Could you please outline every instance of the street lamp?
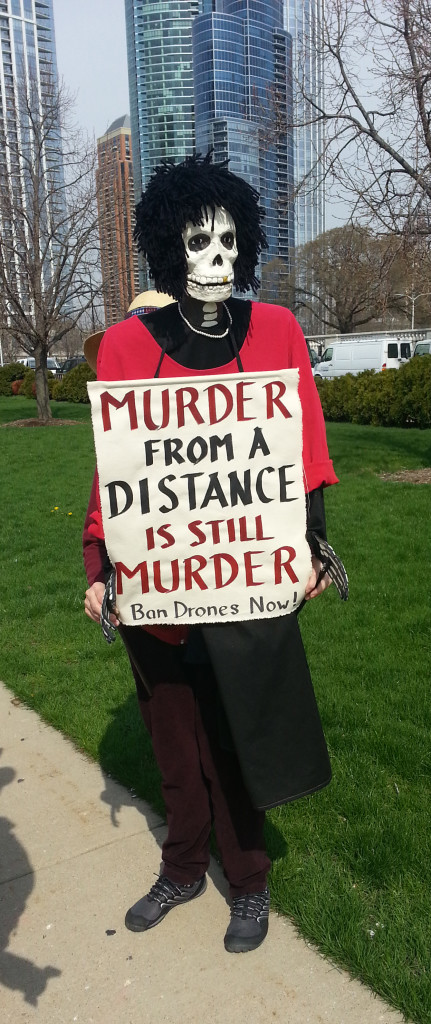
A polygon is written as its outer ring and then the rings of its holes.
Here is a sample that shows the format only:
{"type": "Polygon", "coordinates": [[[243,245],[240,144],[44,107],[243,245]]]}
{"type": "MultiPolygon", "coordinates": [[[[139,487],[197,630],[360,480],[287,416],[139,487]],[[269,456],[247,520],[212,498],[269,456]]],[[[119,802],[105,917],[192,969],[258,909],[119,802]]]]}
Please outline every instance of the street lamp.
{"type": "Polygon", "coordinates": [[[415,306],[416,300],[420,299],[421,297],[430,296],[431,292],[427,290],[427,292],[417,294],[417,295],[412,294],[407,296],[410,300],[412,304],[411,327],[412,330],[414,330],[415,316],[415,306]]]}
{"type": "Polygon", "coordinates": [[[411,295],[405,292],[403,293],[395,293],[393,296],[394,299],[398,299],[405,298],[409,299],[412,305],[411,320],[411,330],[414,331],[415,317],[415,304],[418,299],[425,296],[431,296],[431,291],[421,293],[417,294],[412,293],[411,295]]]}

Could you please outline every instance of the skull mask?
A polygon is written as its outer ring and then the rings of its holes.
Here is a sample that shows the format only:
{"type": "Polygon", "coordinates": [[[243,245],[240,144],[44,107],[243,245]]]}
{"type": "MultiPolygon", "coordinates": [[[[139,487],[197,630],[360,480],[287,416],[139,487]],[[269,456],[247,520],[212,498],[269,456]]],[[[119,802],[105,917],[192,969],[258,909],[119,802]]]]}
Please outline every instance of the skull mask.
{"type": "Polygon", "coordinates": [[[231,296],[233,280],[233,265],[238,255],[235,224],[230,214],[223,207],[215,207],[214,216],[202,212],[202,225],[196,225],[188,222],[182,235],[185,247],[188,271],[187,276],[187,292],[191,297],[204,302],[210,299],[220,303],[231,296]]]}

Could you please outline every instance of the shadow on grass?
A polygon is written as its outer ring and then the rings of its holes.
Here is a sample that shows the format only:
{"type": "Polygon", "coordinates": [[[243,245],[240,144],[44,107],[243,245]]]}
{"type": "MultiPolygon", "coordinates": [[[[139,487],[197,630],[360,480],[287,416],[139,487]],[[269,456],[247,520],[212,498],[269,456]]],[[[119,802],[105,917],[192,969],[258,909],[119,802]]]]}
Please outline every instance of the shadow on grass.
{"type": "MultiPolygon", "coordinates": [[[[153,752],[150,738],[140,717],[136,696],[131,692],[124,702],[111,709],[111,720],[99,744],[98,757],[101,766],[107,776],[105,789],[100,798],[111,807],[111,819],[114,826],[118,825],[117,817],[122,807],[134,805],[146,819],[149,831],[153,834],[161,849],[165,836],[165,830],[153,822],[153,812],[159,813],[165,823],[165,808],[161,790],[161,777],[153,752]],[[110,775],[125,787],[122,791],[110,784],[110,775]],[[148,809],[135,802],[136,795],[148,804],[148,809]]],[[[265,830],[268,854],[272,860],[281,859],[286,852],[287,846],[284,835],[267,816],[265,830]]],[[[218,867],[211,864],[208,873],[218,891],[227,899],[228,887],[218,867]]],[[[215,840],[212,835],[211,852],[220,865],[220,858],[215,840]]]]}

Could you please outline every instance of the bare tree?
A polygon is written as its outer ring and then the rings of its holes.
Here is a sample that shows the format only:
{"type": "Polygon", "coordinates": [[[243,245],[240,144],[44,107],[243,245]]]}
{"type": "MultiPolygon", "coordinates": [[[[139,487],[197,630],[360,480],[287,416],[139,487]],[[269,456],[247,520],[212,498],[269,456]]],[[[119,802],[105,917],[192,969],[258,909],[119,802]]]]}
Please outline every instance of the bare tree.
{"type": "Polygon", "coordinates": [[[342,333],[349,333],[374,321],[381,321],[391,304],[395,292],[393,270],[398,251],[393,236],[379,237],[363,226],[349,224],[326,232],[297,251],[296,265],[299,279],[307,283],[297,289],[297,298],[305,309],[310,310],[322,327],[342,333]]]}
{"type": "MultiPolygon", "coordinates": [[[[325,141],[323,163],[326,180],[335,184],[338,194],[348,199],[352,206],[352,219],[366,216],[385,231],[391,230],[407,237],[412,230],[428,236],[431,232],[431,0],[325,0],[321,42],[317,41],[325,77],[325,93],[317,97],[310,91],[305,70],[301,74],[301,59],[297,89],[303,100],[299,107],[303,124],[321,123],[324,127],[325,141]]],[[[304,55],[310,41],[304,40],[304,55]]]]}
{"type": "Polygon", "coordinates": [[[95,181],[95,146],[82,138],[72,121],[72,101],[62,86],[58,88],[53,80],[46,82],[41,96],[36,82],[25,80],[23,75],[15,96],[16,129],[0,140],[0,283],[7,333],[23,351],[35,358],[38,417],[45,422],[51,418],[46,369],[48,353],[94,308],[101,289],[95,181]]]}

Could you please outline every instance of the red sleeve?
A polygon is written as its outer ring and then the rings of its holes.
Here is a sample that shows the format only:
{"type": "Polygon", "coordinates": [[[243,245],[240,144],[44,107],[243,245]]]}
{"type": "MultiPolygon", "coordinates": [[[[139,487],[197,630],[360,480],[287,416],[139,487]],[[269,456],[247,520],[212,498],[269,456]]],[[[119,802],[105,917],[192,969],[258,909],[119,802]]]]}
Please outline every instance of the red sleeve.
{"type": "Polygon", "coordinates": [[[302,407],[303,425],[303,465],[305,489],[307,493],[321,486],[328,486],[338,482],[328,451],[325,425],[320,400],[313,376],[305,338],[299,325],[292,314],[289,333],[290,365],[299,368],[299,395],[302,407]]]}
{"type": "Polygon", "coordinates": [[[89,586],[96,582],[106,582],[106,573],[105,568],[108,558],[105,543],[101,512],[97,469],[94,475],[83,531],[83,550],[84,564],[89,586]]]}

